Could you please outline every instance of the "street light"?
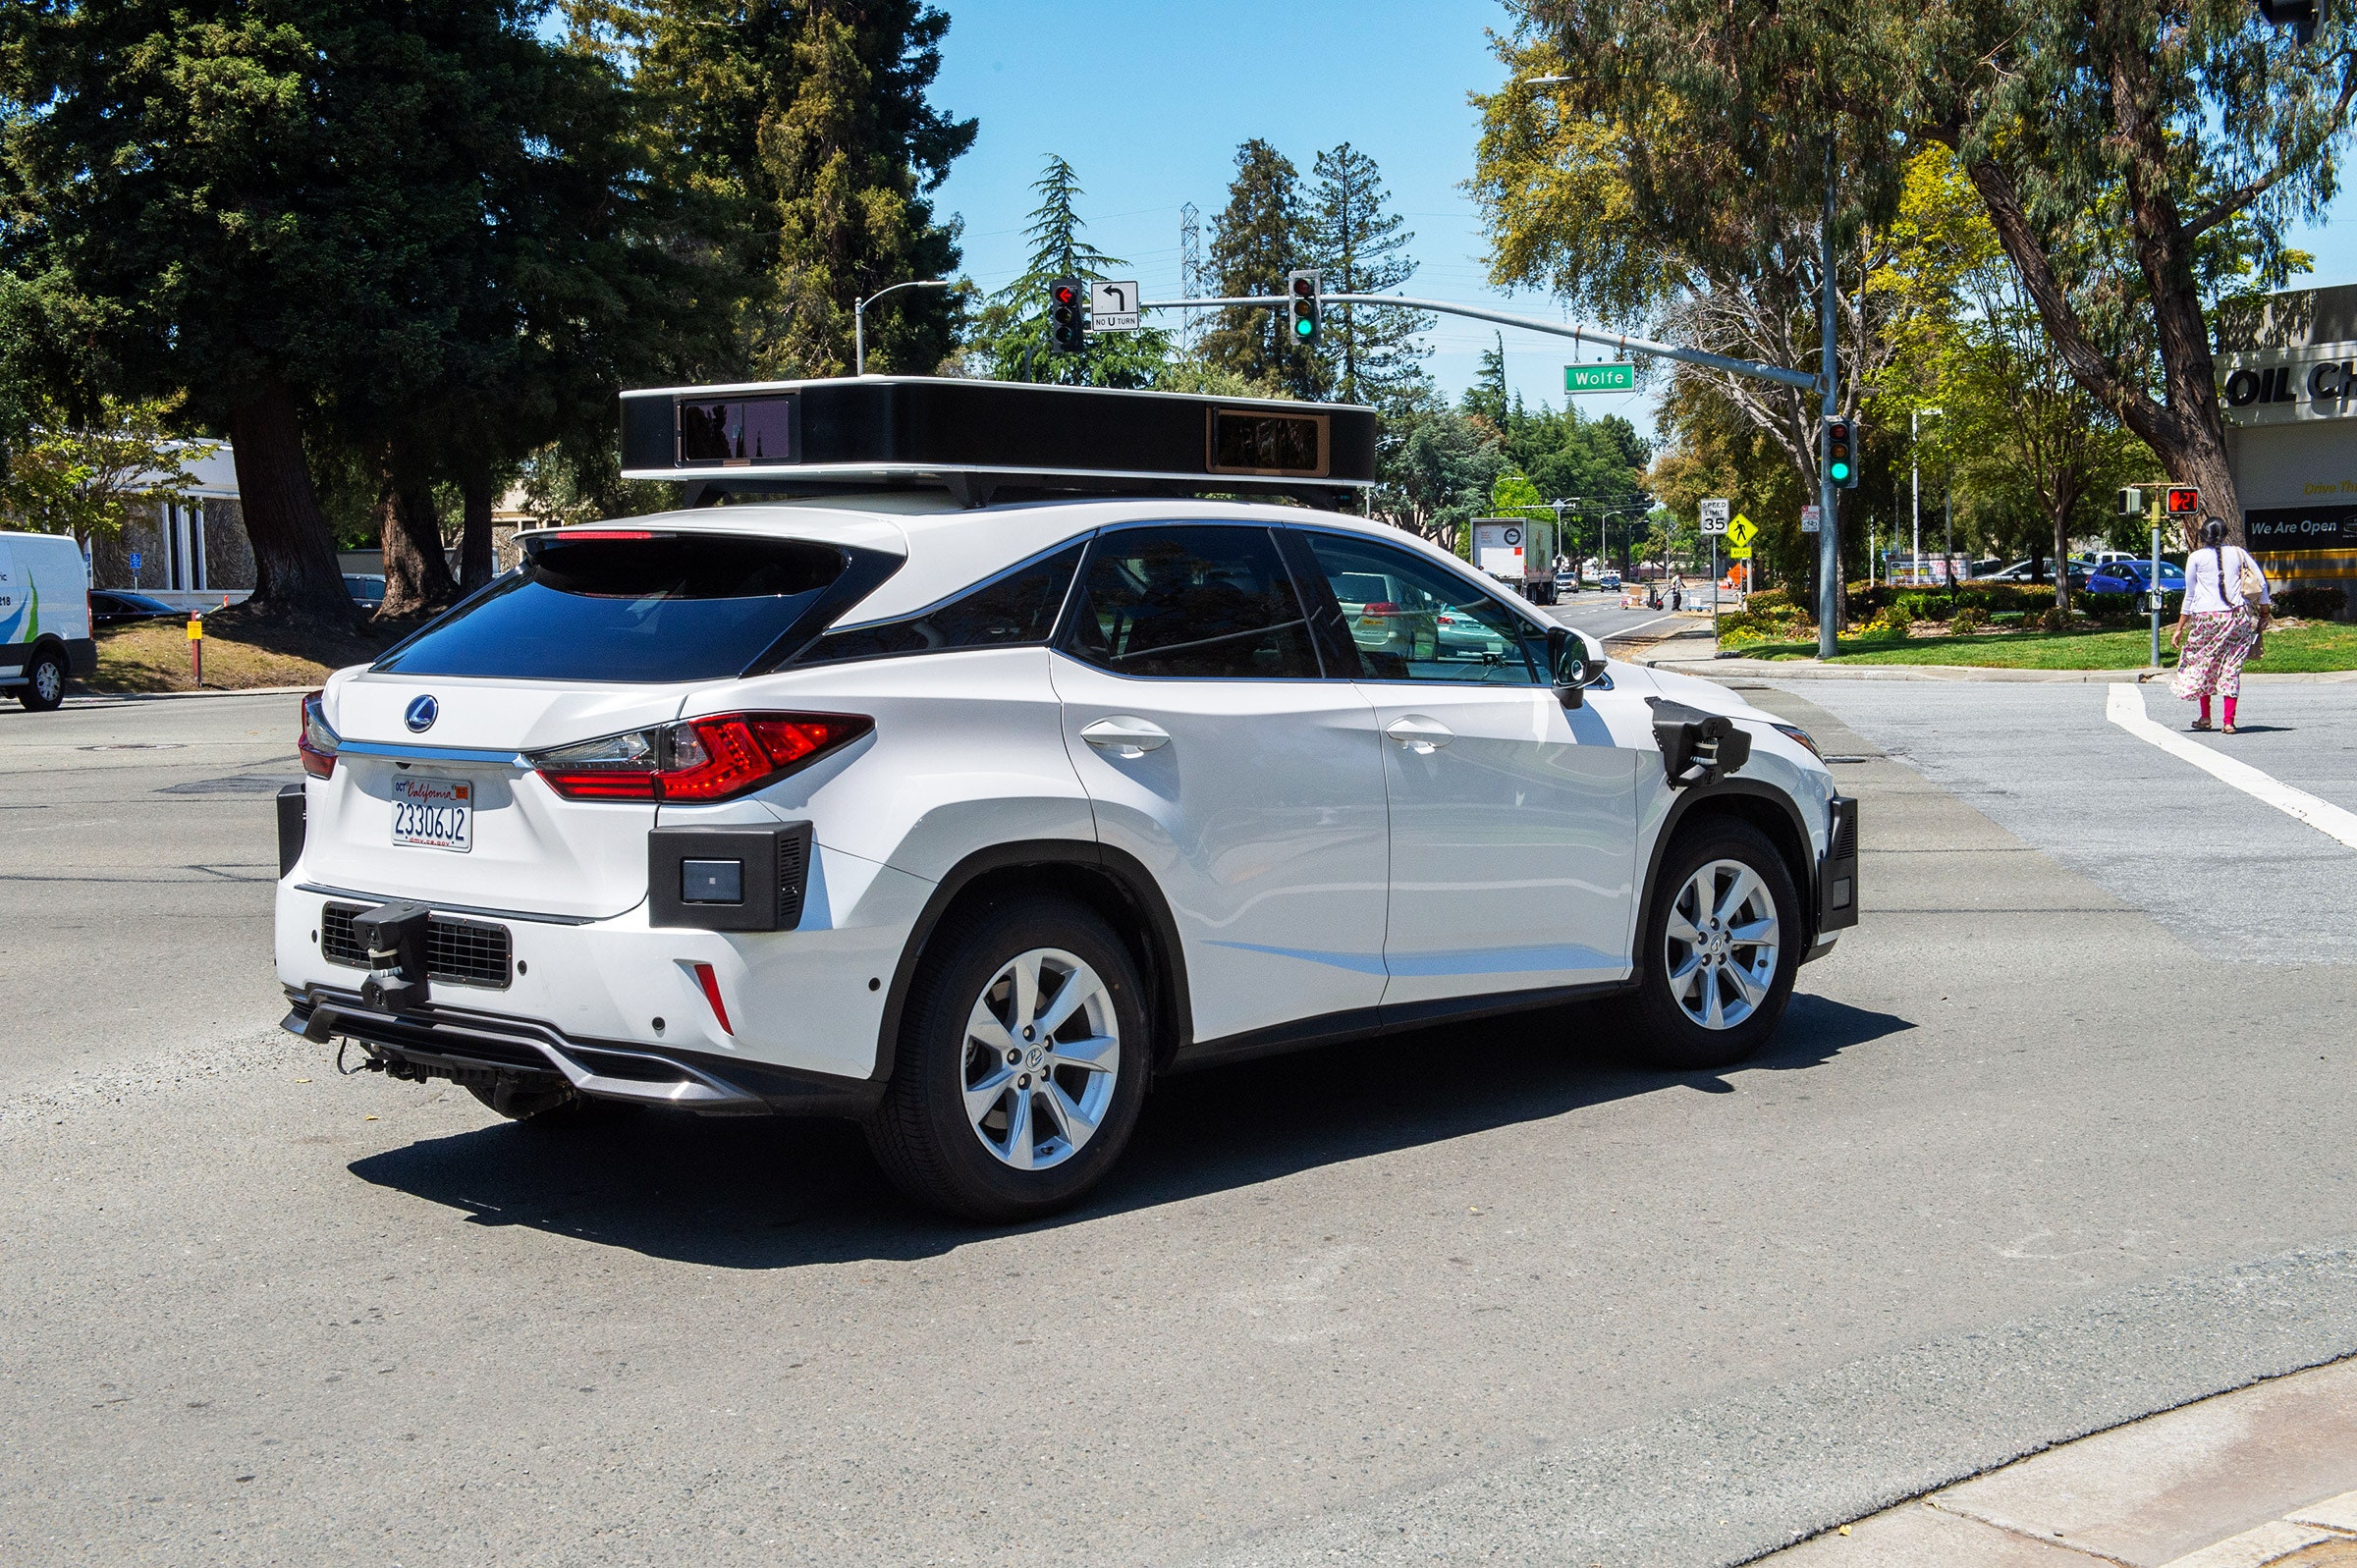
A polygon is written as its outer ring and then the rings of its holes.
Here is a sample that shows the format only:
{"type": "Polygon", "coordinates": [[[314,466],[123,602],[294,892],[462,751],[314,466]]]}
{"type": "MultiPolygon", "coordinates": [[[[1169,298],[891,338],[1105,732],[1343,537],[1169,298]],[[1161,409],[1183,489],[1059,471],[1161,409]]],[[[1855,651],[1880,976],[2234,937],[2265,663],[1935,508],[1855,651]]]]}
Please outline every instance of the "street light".
{"type": "Polygon", "coordinates": [[[948,288],[953,286],[950,280],[918,280],[892,285],[855,302],[854,311],[854,375],[864,375],[863,313],[866,305],[888,294],[904,288],[948,288]]]}

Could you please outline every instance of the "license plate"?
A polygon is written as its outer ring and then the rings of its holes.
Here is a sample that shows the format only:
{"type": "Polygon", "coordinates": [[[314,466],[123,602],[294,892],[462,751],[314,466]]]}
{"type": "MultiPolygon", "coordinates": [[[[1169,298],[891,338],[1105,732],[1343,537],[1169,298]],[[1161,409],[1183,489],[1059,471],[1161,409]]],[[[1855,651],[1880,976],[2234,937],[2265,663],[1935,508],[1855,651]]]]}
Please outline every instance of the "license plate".
{"type": "Polygon", "coordinates": [[[458,852],[469,852],[471,845],[472,786],[470,782],[445,779],[405,777],[393,780],[392,841],[397,844],[422,846],[458,852]]]}

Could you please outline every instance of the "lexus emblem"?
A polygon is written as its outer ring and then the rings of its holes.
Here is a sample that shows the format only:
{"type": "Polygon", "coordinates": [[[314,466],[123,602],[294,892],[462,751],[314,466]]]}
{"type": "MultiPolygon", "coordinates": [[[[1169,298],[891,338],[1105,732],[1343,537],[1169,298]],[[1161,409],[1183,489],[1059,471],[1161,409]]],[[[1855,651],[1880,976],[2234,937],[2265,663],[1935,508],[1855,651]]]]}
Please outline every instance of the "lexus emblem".
{"type": "Polygon", "coordinates": [[[413,732],[422,732],[431,728],[438,716],[438,702],[431,694],[415,697],[406,710],[405,719],[408,729],[413,732]]]}

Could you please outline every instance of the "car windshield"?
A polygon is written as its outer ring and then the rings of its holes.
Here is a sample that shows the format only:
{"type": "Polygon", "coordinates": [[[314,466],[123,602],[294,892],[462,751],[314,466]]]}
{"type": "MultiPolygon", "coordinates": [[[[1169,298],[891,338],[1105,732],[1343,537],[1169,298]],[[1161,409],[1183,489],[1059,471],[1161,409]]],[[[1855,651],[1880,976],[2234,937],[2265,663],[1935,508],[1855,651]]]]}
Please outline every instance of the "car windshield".
{"type": "Polygon", "coordinates": [[[668,682],[741,675],[797,625],[849,565],[843,551],[806,541],[611,530],[569,539],[560,533],[529,541],[524,564],[400,644],[374,667],[384,673],[622,682],[668,682]]]}

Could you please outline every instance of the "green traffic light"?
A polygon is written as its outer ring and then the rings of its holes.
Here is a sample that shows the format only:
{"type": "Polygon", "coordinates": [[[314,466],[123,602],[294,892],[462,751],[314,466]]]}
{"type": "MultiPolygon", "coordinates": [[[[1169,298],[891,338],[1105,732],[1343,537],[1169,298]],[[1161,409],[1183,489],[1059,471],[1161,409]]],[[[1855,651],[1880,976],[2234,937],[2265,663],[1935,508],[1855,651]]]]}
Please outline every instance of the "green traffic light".
{"type": "Polygon", "coordinates": [[[1295,321],[1295,330],[1297,335],[1305,338],[1314,335],[1316,328],[1315,321],[1305,317],[1295,321]]]}
{"type": "Polygon", "coordinates": [[[1850,471],[1848,463],[1836,461],[1832,466],[1832,475],[1836,480],[1846,480],[1850,471]]]}

